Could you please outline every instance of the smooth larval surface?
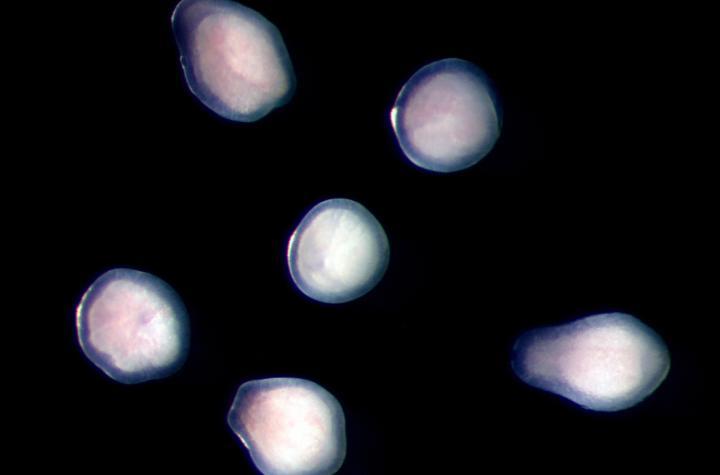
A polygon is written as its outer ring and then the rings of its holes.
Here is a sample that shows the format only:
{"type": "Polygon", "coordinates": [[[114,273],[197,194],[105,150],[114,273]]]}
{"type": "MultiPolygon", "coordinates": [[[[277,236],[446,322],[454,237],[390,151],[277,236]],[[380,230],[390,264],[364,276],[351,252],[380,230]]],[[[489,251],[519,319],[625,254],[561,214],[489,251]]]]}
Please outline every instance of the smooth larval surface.
{"type": "Polygon", "coordinates": [[[380,281],[387,268],[389,261],[389,242],[383,227],[365,207],[355,201],[347,199],[330,199],[317,204],[305,216],[297,227],[289,240],[287,258],[291,276],[297,287],[306,295],[316,300],[327,303],[343,303],[357,298],[367,293],[380,281]]]}
{"type": "Polygon", "coordinates": [[[187,355],[189,333],[187,312],[179,297],[167,283],[148,273],[130,269],[115,269],[102,274],[86,291],[77,309],[76,320],[79,342],[84,353],[93,363],[111,378],[121,383],[130,384],[166,377],[179,369],[187,355]]]}
{"type": "Polygon", "coordinates": [[[233,121],[250,122],[260,119],[273,109],[287,103],[293,94],[295,79],[288,53],[280,33],[275,26],[257,12],[240,4],[226,0],[183,0],[177,6],[172,17],[172,24],[186,81],[193,94],[205,105],[219,115],[233,121]]]}
{"type": "Polygon", "coordinates": [[[335,473],[344,461],[346,449],[345,420],[342,408],[334,396],[314,382],[296,378],[272,378],[246,382],[239,387],[227,418],[229,426],[247,449],[256,467],[265,475],[329,475],[335,473]]]}
{"type": "Polygon", "coordinates": [[[502,118],[498,100],[489,79],[476,65],[461,59],[451,58],[434,62],[423,67],[414,74],[402,88],[391,111],[391,123],[398,141],[407,158],[418,167],[437,172],[454,172],[470,167],[488,154],[500,135],[502,118]]]}
{"type": "Polygon", "coordinates": [[[564,325],[532,330],[520,336],[514,345],[512,365],[517,376],[529,385],[560,395],[588,409],[600,411],[616,411],[634,406],[654,392],[666,377],[670,368],[669,352],[663,340],[650,328],[634,317],[621,313],[610,313],[586,317],[564,325]]]}

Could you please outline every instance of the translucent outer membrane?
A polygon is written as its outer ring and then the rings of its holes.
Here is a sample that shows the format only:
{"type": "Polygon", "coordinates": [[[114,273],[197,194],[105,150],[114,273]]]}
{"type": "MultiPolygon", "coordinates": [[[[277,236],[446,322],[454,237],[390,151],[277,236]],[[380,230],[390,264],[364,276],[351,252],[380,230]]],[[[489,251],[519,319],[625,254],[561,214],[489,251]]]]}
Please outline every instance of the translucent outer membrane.
{"type": "Polygon", "coordinates": [[[246,382],[239,387],[228,415],[228,424],[248,450],[255,465],[265,475],[327,475],[335,473],[344,461],[346,448],[345,421],[343,411],[338,401],[322,387],[308,380],[292,378],[273,378],[246,382]]]}
{"type": "Polygon", "coordinates": [[[654,331],[634,317],[620,312],[586,317],[564,325],[533,330],[521,335],[514,345],[512,365],[517,376],[529,385],[563,396],[588,409],[599,411],[616,411],[634,406],[654,392],[668,374],[670,366],[669,352],[664,342],[654,331]]]}
{"type": "Polygon", "coordinates": [[[178,370],[186,358],[189,341],[188,319],[186,310],[179,297],[170,286],[160,279],[148,273],[129,269],[115,269],[105,273],[96,280],[85,293],[77,309],[76,320],[79,342],[84,353],[93,363],[110,377],[120,383],[131,384],[165,377],[178,370]]]}
{"type": "Polygon", "coordinates": [[[421,168],[438,172],[454,172],[472,166],[489,153],[500,135],[501,115],[499,104],[489,80],[476,65],[461,59],[451,58],[437,61],[423,67],[414,74],[402,88],[391,111],[391,122],[401,148],[410,161],[421,168]]]}
{"type": "Polygon", "coordinates": [[[288,263],[292,279],[302,292],[313,299],[327,303],[343,303],[357,298],[369,292],[381,279],[389,264],[389,244],[388,239],[380,223],[367,209],[357,202],[346,199],[330,199],[314,206],[302,220],[290,238],[287,251],[288,263]]]}
{"type": "Polygon", "coordinates": [[[220,116],[240,122],[250,122],[260,119],[273,109],[288,102],[294,90],[294,74],[287,50],[277,28],[257,12],[239,4],[225,0],[183,0],[177,6],[172,17],[172,24],[186,80],[190,89],[201,102],[220,116]]]}

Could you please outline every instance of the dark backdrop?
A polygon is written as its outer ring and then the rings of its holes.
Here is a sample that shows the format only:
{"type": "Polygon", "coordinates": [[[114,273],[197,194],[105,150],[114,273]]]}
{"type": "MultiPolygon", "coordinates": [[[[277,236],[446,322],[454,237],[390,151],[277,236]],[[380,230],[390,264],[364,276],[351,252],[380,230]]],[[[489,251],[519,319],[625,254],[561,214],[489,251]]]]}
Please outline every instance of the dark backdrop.
{"type": "Polygon", "coordinates": [[[668,461],[702,461],[707,401],[708,306],[709,281],[705,276],[710,211],[707,182],[687,161],[677,80],[683,73],[673,36],[645,10],[529,7],[519,4],[442,1],[426,6],[412,2],[245,2],[277,25],[284,37],[298,80],[292,102],[254,124],[237,124],[216,117],[188,93],[170,27],[173,0],[57,7],[64,15],[57,22],[56,104],[43,119],[48,132],[27,146],[38,152],[39,194],[31,197],[29,245],[43,251],[46,282],[42,322],[53,356],[42,359],[42,385],[52,404],[35,436],[50,466],[72,466],[89,472],[104,464],[139,472],[200,467],[206,473],[254,473],[251,462],[224,422],[237,385],[249,379],[284,375],[312,379],[330,390],[343,405],[347,420],[348,454],[340,474],[475,473],[492,467],[570,471],[597,465],[663,468],[668,461]],[[606,311],[625,311],[640,318],[667,339],[673,366],[666,382],[645,403],[614,414],[591,413],[518,382],[509,368],[509,351],[515,336],[527,329],[606,311]],[[114,267],[132,267],[158,275],[178,291],[190,312],[192,345],[187,363],[173,378],[134,386],[116,384],[91,365],[78,347],[73,312],[84,291],[100,273],[114,267]],[[495,81],[506,112],[502,136],[491,154],[470,170],[448,175],[424,173],[404,160],[389,125],[389,112],[398,90],[412,73],[428,62],[453,55],[475,62],[495,81]],[[383,224],[391,242],[390,268],[378,288],[355,302],[332,306],[311,302],[292,287],[285,261],[286,241],[308,207],[330,197],[348,197],[363,203],[383,224]]]}

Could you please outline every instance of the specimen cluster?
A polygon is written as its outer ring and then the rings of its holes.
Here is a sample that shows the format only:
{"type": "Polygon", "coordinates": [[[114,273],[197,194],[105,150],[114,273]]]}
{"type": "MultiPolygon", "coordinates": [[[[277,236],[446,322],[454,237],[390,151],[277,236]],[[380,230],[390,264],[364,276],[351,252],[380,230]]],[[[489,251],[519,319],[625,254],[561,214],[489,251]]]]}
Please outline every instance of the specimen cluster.
{"type": "MultiPolygon", "coordinates": [[[[670,370],[670,353],[661,337],[639,319],[621,312],[584,317],[561,325],[530,330],[516,338],[510,363],[518,379],[529,385],[556,394],[589,410],[614,411],[630,408],[655,392],[670,370]]],[[[225,119],[242,122],[255,122],[292,100],[296,80],[289,54],[279,30],[260,13],[229,0],[182,0],[173,13],[171,22],[188,90],[209,110],[225,119]]],[[[188,314],[178,294],[161,278],[137,270],[118,268],[103,273],[89,286],[77,308],[76,323],[79,344],[89,360],[114,381],[129,385],[167,377],[180,370],[187,356],[190,339],[188,314]]],[[[444,58],[419,67],[401,88],[388,118],[400,149],[411,164],[433,173],[454,173],[472,166],[491,153],[501,135],[503,111],[491,79],[476,65],[461,58],[444,58]]],[[[267,475],[332,475],[342,466],[346,452],[345,416],[338,400],[318,383],[298,378],[274,377],[240,383],[227,416],[227,425],[244,446],[257,469],[267,475]]],[[[334,198],[309,206],[287,242],[287,265],[292,282],[302,295],[325,304],[344,304],[368,294],[381,282],[390,262],[390,242],[382,225],[368,209],[354,200],[334,198]]]]}

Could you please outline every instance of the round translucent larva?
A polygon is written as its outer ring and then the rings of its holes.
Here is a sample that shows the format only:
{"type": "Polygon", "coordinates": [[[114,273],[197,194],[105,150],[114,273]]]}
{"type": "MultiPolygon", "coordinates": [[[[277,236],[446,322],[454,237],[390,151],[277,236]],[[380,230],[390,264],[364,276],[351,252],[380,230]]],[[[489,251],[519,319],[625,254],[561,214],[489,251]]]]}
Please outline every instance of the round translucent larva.
{"type": "Polygon", "coordinates": [[[414,73],[400,91],[390,114],[391,123],[400,147],[411,162],[421,168],[437,172],[454,172],[470,167],[486,156],[494,146],[500,134],[502,118],[499,102],[489,79],[476,65],[462,59],[450,58],[430,63],[414,73]]]}
{"type": "Polygon", "coordinates": [[[296,378],[272,378],[246,382],[239,387],[227,417],[228,424],[234,433],[248,450],[254,464],[264,475],[330,475],[336,472],[344,461],[346,450],[345,419],[341,405],[329,392],[314,382],[296,378]]]}
{"type": "Polygon", "coordinates": [[[226,0],[183,0],[177,6],[172,16],[172,24],[186,81],[193,94],[206,106],[219,115],[231,120],[243,122],[254,122],[289,101],[294,91],[295,78],[289,56],[280,33],[274,25],[256,11],[234,2],[226,0]]]}
{"type": "Polygon", "coordinates": [[[521,335],[514,344],[512,367],[519,378],[530,385],[562,396],[588,409],[600,411],[616,411],[634,406],[654,392],[664,380],[670,370],[670,355],[665,343],[653,330],[634,317],[620,312],[587,317],[563,325],[532,330],[521,335]]]}
{"type": "Polygon", "coordinates": [[[298,289],[306,295],[316,300],[327,303],[343,303],[357,298],[369,292],[381,279],[388,265],[389,259],[389,242],[382,226],[368,210],[357,202],[347,199],[331,199],[315,205],[305,216],[292,234],[288,244],[287,257],[290,274],[298,289]]]}
{"type": "Polygon", "coordinates": [[[119,268],[104,273],[87,289],[77,309],[76,324],[80,345],[87,358],[112,379],[125,384],[131,384],[166,377],[178,370],[186,359],[189,341],[189,330],[187,312],[179,297],[169,285],[153,275],[136,270],[119,268]]]}

